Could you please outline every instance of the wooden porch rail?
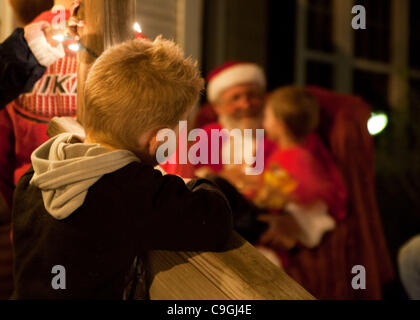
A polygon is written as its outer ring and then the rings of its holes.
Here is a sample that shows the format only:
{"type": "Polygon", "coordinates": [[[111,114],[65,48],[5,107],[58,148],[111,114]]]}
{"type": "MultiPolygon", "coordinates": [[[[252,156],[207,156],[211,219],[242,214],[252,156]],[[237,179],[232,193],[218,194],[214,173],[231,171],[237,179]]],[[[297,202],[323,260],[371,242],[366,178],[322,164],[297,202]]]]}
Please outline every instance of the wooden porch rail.
{"type": "Polygon", "coordinates": [[[234,232],[226,251],[218,253],[212,252],[184,252],[152,251],[149,255],[147,269],[151,282],[149,289],[149,295],[152,300],[291,300],[311,300],[315,298],[301,287],[282,270],[266,259],[258,250],[234,232]]]}
{"type": "MultiPolygon", "coordinates": [[[[188,300],[192,299],[201,300],[236,300],[315,299],[294,281],[282,270],[271,263],[254,247],[234,232],[226,251],[217,253],[213,252],[185,252],[153,251],[149,253],[147,268],[149,297],[153,300],[188,300]]],[[[135,7],[135,0],[81,0],[80,17],[85,20],[86,26],[82,31],[81,38],[83,44],[98,55],[110,46],[124,41],[133,37],[133,30],[135,7]]],[[[80,51],[79,56],[78,95],[79,118],[83,109],[83,85],[90,67],[94,61],[93,57],[86,51],[80,51]]],[[[78,122],[70,118],[54,118],[48,131],[50,137],[62,132],[77,132],[82,133],[83,129],[78,122]]]]}

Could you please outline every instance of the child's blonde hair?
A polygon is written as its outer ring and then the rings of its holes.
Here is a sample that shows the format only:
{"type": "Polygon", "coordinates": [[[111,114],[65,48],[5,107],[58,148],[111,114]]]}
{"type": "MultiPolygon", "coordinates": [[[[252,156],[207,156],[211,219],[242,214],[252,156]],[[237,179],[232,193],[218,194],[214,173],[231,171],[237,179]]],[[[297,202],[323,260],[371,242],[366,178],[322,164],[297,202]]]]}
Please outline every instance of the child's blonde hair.
{"type": "Polygon", "coordinates": [[[290,134],[298,141],[303,141],[307,136],[309,134],[317,129],[320,115],[319,104],[315,98],[303,88],[295,86],[286,86],[273,91],[269,96],[267,100],[267,105],[271,107],[276,118],[283,120],[290,134]]]}
{"type": "Polygon", "coordinates": [[[84,107],[82,122],[88,135],[93,137],[100,142],[106,143],[111,146],[136,152],[141,152],[139,144],[140,136],[151,130],[163,127],[175,128],[181,117],[197,102],[200,92],[204,86],[204,82],[197,67],[197,62],[189,58],[185,58],[182,49],[172,41],[166,40],[159,36],[153,42],[145,40],[131,40],[109,49],[100,56],[92,67],[88,75],[85,86],[84,107]]]}

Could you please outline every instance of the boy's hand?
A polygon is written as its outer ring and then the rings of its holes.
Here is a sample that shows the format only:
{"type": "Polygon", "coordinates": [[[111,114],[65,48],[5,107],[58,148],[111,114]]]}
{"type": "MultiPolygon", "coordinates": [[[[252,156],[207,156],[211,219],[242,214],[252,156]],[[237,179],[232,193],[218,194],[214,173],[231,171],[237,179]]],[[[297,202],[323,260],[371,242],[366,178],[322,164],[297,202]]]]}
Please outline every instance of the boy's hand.
{"type": "Polygon", "coordinates": [[[228,168],[224,168],[223,170],[218,173],[218,175],[230,182],[233,185],[240,190],[243,188],[245,175],[242,165],[235,165],[233,166],[228,168]]]}
{"type": "Polygon", "coordinates": [[[233,185],[244,195],[252,198],[256,193],[263,185],[262,176],[260,175],[248,175],[246,174],[242,165],[235,165],[230,168],[221,170],[223,171],[217,174],[230,182],[233,185]]]}

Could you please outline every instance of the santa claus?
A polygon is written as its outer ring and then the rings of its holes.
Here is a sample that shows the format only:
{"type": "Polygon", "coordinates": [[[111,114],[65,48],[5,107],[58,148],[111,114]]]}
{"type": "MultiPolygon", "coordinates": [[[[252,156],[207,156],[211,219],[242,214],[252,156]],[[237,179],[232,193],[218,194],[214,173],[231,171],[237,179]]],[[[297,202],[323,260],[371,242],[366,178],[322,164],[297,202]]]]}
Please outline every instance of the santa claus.
{"type": "Polygon", "coordinates": [[[214,173],[227,179],[240,189],[245,182],[246,168],[252,161],[245,159],[238,165],[231,161],[228,165],[222,161],[211,161],[211,148],[214,144],[219,145],[219,157],[227,153],[237,158],[237,153],[244,157],[248,154],[245,150],[251,146],[254,151],[252,157],[255,163],[250,165],[255,167],[259,166],[258,160],[265,161],[276,146],[266,138],[257,139],[256,131],[263,129],[262,122],[263,112],[266,89],[266,78],[263,69],[254,63],[246,62],[227,62],[210,73],[208,77],[207,97],[211,106],[204,107],[197,120],[203,124],[203,129],[210,134],[214,130],[226,129],[230,132],[238,129],[242,132],[252,130],[252,136],[243,135],[242,148],[236,148],[237,141],[221,136],[219,141],[209,140],[209,162],[205,165],[200,164],[196,166],[196,175],[203,176],[214,173]],[[206,125],[203,118],[207,114],[215,118],[208,117],[206,125]]]}

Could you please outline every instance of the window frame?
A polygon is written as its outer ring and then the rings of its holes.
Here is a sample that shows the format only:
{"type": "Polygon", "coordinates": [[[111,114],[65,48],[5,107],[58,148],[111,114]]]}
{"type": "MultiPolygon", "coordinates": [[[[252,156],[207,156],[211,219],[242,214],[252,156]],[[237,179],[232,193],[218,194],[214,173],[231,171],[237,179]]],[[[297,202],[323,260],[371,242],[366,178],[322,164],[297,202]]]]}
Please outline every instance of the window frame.
{"type": "MultiPolygon", "coordinates": [[[[324,63],[330,63],[334,69],[333,80],[333,90],[344,93],[354,93],[353,80],[354,70],[358,70],[389,75],[387,100],[390,106],[394,108],[407,110],[409,106],[410,80],[420,79],[420,69],[411,68],[409,56],[410,36],[410,0],[391,0],[391,19],[390,24],[391,30],[390,63],[361,58],[356,58],[354,45],[355,31],[351,27],[351,22],[354,16],[351,11],[356,2],[352,0],[332,0],[333,12],[333,44],[336,49],[334,53],[329,53],[313,50],[307,48],[307,38],[308,4],[310,0],[296,0],[296,32],[297,36],[296,51],[295,82],[299,85],[306,85],[306,66],[308,61],[324,63]]],[[[366,18],[369,19],[369,11],[366,18]]]]}

